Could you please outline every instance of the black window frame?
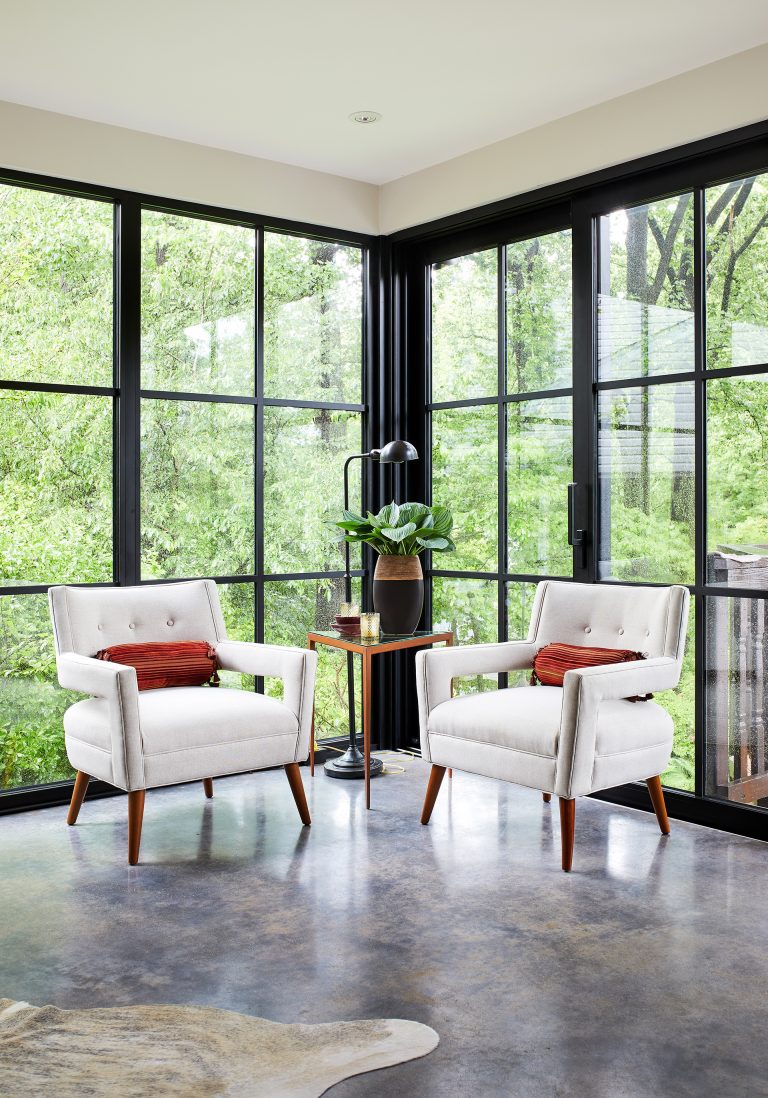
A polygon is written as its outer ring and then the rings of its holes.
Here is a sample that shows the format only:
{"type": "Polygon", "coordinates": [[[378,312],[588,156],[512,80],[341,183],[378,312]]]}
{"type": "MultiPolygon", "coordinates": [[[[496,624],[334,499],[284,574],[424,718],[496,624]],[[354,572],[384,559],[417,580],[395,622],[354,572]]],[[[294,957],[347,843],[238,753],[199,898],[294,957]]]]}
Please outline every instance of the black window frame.
{"type": "MultiPolygon", "coordinates": [[[[382,237],[339,231],[330,228],[22,172],[0,171],[0,181],[116,204],[116,361],[124,366],[120,385],[99,393],[119,399],[116,457],[117,528],[115,584],[138,580],[138,448],[132,444],[138,421],[140,210],[143,204],[171,212],[309,236],[363,247],[368,255],[364,274],[366,446],[392,436],[414,441],[423,460],[376,471],[366,462],[363,488],[370,506],[393,497],[427,499],[431,481],[425,360],[429,335],[425,273],[429,262],[536,235],[558,221],[573,232],[573,428],[584,440],[574,453],[574,480],[580,485],[576,521],[591,534],[574,568],[574,580],[596,583],[597,383],[596,371],[597,225],[601,213],[768,171],[768,120],[555,184],[382,237]]],[[[696,576],[691,588],[696,606],[696,793],[666,792],[671,816],[765,839],[765,809],[730,804],[706,794],[705,723],[704,701],[706,597],[766,597],[766,592],[717,587],[706,583],[705,445],[703,432],[704,388],[708,378],[765,373],[760,366],[711,371],[705,369],[702,316],[704,288],[697,286],[696,402],[696,576]]],[[[381,732],[383,746],[414,746],[419,740],[410,662],[405,654],[383,664],[374,688],[389,699],[381,732]]],[[[67,801],[71,781],[0,793],[0,812],[67,801]]],[[[599,793],[601,799],[649,810],[646,791],[635,785],[599,793]]],[[[0,387],[89,393],[89,387],[0,382],[0,387]]],[[[0,587],[0,595],[46,592],[48,585],[0,587]]],[[[701,216],[697,218],[698,257],[704,245],[701,216]]],[[[370,572],[371,555],[365,553],[362,572],[364,584],[370,572]]],[[[263,617],[257,609],[255,635],[263,634],[263,617]]],[[[269,577],[273,579],[313,578],[311,573],[269,577]]],[[[430,621],[431,603],[428,584],[424,623],[430,621]]],[[[501,595],[506,573],[494,573],[501,595]]],[[[257,572],[254,583],[270,582],[257,572]]]]}
{"type": "MultiPolygon", "coordinates": [[[[320,572],[267,573],[264,569],[263,518],[264,442],[263,417],[265,406],[349,411],[360,415],[362,448],[369,449],[391,436],[392,405],[380,383],[382,351],[380,331],[382,255],[377,236],[219,207],[19,171],[0,169],[0,183],[112,204],[114,212],[113,375],[111,387],[0,380],[0,389],[107,396],[113,401],[113,581],[75,586],[97,587],[148,585],[202,578],[193,576],[142,580],[140,536],[140,423],[142,399],[162,399],[241,404],[254,407],[254,484],[255,552],[253,573],[233,576],[207,575],[220,583],[240,583],[252,586],[255,600],[254,641],[264,640],[264,590],[269,582],[343,577],[343,569],[320,572]],[[144,209],[248,228],[255,233],[255,390],[252,396],[142,389],[141,380],[141,216],[144,209]],[[264,275],[264,236],[267,231],[360,248],[362,257],[362,356],[361,402],[345,403],[264,397],[263,283],[264,275]]],[[[36,807],[68,803],[74,781],[64,781],[0,790],[0,814],[36,807]]],[[[380,499],[385,488],[391,489],[392,473],[375,479],[367,462],[362,484],[365,507],[380,499]]],[[[0,597],[45,594],[54,583],[0,585],[0,597]]],[[[361,578],[367,600],[371,561],[368,551],[353,576],[361,578]]],[[[106,783],[93,781],[88,796],[112,795],[116,791],[106,783]]],[[[264,690],[263,681],[257,679],[256,689],[264,690]]]]}
{"type": "MultiPolygon", "coordinates": [[[[395,364],[407,395],[407,434],[428,458],[431,453],[430,416],[437,404],[430,402],[429,353],[429,271],[433,263],[565,227],[572,229],[573,265],[573,410],[575,447],[573,478],[577,485],[575,524],[589,532],[585,548],[574,548],[573,580],[579,582],[624,583],[597,577],[598,535],[597,403],[600,393],[609,389],[672,383],[684,379],[695,384],[695,578],[689,586],[695,608],[695,791],[665,790],[670,815],[737,833],[766,839],[766,808],[725,801],[707,792],[706,710],[706,600],[719,597],[768,599],[768,591],[719,587],[706,581],[706,448],[705,389],[709,379],[768,374],[768,364],[708,370],[706,360],[704,260],[705,189],[768,171],[768,122],[761,123],[558,184],[398,233],[393,238],[401,291],[398,311],[407,325],[395,364]],[[611,211],[688,193],[693,192],[695,227],[695,365],[689,373],[599,382],[597,372],[598,237],[600,217],[611,211]],[[563,203],[568,211],[563,225],[563,203]]],[[[429,561],[426,576],[446,575],[497,580],[499,599],[498,641],[507,639],[504,588],[508,580],[538,580],[499,569],[497,574],[447,571],[429,561]]],[[[599,792],[598,798],[651,811],[646,791],[636,784],[599,792]]],[[[418,749],[418,724],[413,704],[402,704],[401,746],[418,749]]],[[[499,424],[499,502],[505,493],[506,440],[499,424]]],[[[418,470],[418,489],[428,500],[431,484],[431,463],[427,459],[418,470]]],[[[427,584],[424,627],[431,623],[431,582],[427,584]]],[[[460,404],[497,403],[495,397],[460,404]]],[[[498,398],[500,412],[503,392],[500,384],[498,398]]],[[[500,541],[500,554],[506,553],[506,544],[500,541]]]]}

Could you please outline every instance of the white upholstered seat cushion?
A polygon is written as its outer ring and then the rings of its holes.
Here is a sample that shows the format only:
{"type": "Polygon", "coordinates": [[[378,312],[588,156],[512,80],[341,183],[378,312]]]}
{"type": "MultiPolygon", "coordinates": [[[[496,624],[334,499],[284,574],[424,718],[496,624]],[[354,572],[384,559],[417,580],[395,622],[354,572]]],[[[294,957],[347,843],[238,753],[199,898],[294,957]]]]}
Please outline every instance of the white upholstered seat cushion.
{"type": "Polygon", "coordinates": [[[540,755],[552,756],[556,755],[558,732],[560,727],[563,690],[558,687],[537,686],[533,687],[517,687],[460,696],[438,705],[431,713],[429,719],[429,732],[433,734],[491,744],[540,755]]]}
{"type": "MultiPolygon", "coordinates": [[[[250,691],[223,688],[197,687],[178,687],[139,692],[139,712],[143,750],[148,755],[170,751],[272,735],[298,733],[298,723],[295,715],[276,699],[250,691]]],[[[101,699],[91,699],[74,704],[65,714],[65,731],[69,735],[106,750],[110,749],[107,702],[101,699]]]]}
{"type": "MultiPolygon", "coordinates": [[[[428,731],[432,734],[494,745],[542,756],[556,757],[561,717],[563,693],[562,688],[538,685],[511,688],[461,696],[442,703],[430,713],[428,731]]],[[[607,756],[665,745],[672,740],[672,720],[661,706],[649,701],[635,703],[625,700],[604,701],[598,711],[596,735],[596,756],[607,756]]]]}
{"type": "MultiPolygon", "coordinates": [[[[204,687],[180,687],[139,692],[139,718],[145,783],[149,787],[294,761],[299,731],[297,717],[278,700],[252,691],[204,687]]],[[[110,776],[97,769],[97,764],[91,762],[94,748],[97,754],[111,752],[108,705],[106,699],[89,699],[75,704],[65,712],[64,721],[70,757],[78,767],[110,780],[110,776]]]]}

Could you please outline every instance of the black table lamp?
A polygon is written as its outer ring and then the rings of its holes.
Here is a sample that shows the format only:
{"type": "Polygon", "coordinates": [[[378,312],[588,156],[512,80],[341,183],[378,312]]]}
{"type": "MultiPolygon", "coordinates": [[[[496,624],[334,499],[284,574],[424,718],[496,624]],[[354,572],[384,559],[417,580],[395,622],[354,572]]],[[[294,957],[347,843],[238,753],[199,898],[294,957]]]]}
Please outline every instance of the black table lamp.
{"type": "MultiPolygon", "coordinates": [[[[347,653],[348,694],[349,714],[349,746],[342,756],[326,761],[324,768],[326,775],[336,778],[357,779],[365,778],[364,756],[357,746],[356,735],[353,653],[347,653]]],[[[394,440],[387,443],[380,449],[373,449],[369,452],[352,455],[346,459],[344,466],[344,509],[349,511],[349,493],[348,474],[350,463],[355,460],[372,460],[381,464],[401,463],[418,459],[417,449],[410,443],[403,440],[394,440]]],[[[345,564],[344,583],[345,601],[351,601],[350,544],[345,541],[345,564]]],[[[384,766],[379,758],[370,757],[370,774],[372,778],[380,774],[384,766]]]]}

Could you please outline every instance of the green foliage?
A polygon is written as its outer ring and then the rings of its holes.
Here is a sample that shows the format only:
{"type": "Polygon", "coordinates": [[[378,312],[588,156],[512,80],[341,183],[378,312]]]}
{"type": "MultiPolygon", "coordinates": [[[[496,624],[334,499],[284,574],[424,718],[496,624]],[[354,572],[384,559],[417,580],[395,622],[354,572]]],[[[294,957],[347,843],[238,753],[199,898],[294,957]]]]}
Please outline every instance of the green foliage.
{"type": "Polygon", "coordinates": [[[449,500],[454,518],[457,549],[451,563],[453,570],[494,571],[498,568],[498,539],[497,526],[498,504],[498,412],[494,406],[481,406],[477,408],[456,408],[435,410],[432,417],[432,488],[433,498],[449,500]]]}
{"type": "MultiPolygon", "coordinates": [[[[63,743],[62,712],[77,698],[56,686],[54,650],[45,596],[23,594],[25,583],[110,582],[113,578],[113,398],[0,390],[0,580],[21,585],[19,595],[0,597],[0,788],[71,777],[63,743]]],[[[0,186],[0,375],[4,380],[113,385],[113,206],[10,186],[0,186]]],[[[242,404],[144,398],[141,408],[141,563],[143,579],[252,574],[255,567],[255,408],[242,404]]],[[[143,388],[217,395],[255,394],[255,233],[251,229],[154,211],[142,212],[141,299],[141,367],[143,388]]],[[[274,233],[265,233],[265,392],[269,397],[362,402],[362,251],[358,248],[274,233]]],[[[264,409],[264,562],[267,572],[338,570],[343,558],[327,522],[342,506],[343,458],[361,449],[362,415],[318,409],[264,409]]],[[[338,600],[338,579],[266,585],[265,634],[277,642],[305,644],[307,629],[330,623],[338,600]]],[[[324,658],[317,679],[318,734],[338,734],[346,727],[346,661],[324,658]]],[[[229,636],[253,641],[256,616],[253,584],[244,581],[219,587],[229,636]]],[[[253,690],[252,678],[225,673],[227,685],[253,690]]],[[[351,490],[360,498],[360,472],[356,468],[351,490]]],[[[267,681],[269,692],[279,692],[279,683],[267,681]]]]}
{"type": "Polygon", "coordinates": [[[268,232],[264,236],[264,319],[265,395],[292,400],[300,399],[347,403],[362,403],[362,253],[360,249],[332,242],[268,232]]]}
{"type": "Polygon", "coordinates": [[[454,551],[455,546],[449,535],[452,531],[453,519],[449,510],[442,506],[431,506],[410,502],[399,505],[393,501],[381,509],[377,515],[368,512],[366,518],[349,510],[343,512],[343,518],[334,524],[342,531],[340,540],[353,544],[369,544],[379,555],[418,555],[426,549],[438,553],[454,551]]]}
{"type": "Polygon", "coordinates": [[[113,258],[114,212],[112,204],[0,184],[0,375],[1,379],[110,386],[113,374],[113,258]]]}
{"type": "Polygon", "coordinates": [[[251,395],[255,392],[255,234],[252,229],[206,221],[201,219],[146,210],[142,212],[141,347],[142,384],[144,388],[172,391],[251,395]]]}
{"type": "MultiPolygon", "coordinates": [[[[109,396],[0,391],[0,576],[20,592],[0,598],[0,787],[70,777],[63,745],[61,714],[76,697],[58,689],[45,595],[23,593],[24,583],[112,581],[113,399],[109,396]]],[[[523,575],[569,574],[570,554],[565,535],[565,485],[572,477],[569,397],[511,401],[500,424],[495,404],[433,411],[433,497],[449,502],[455,528],[439,532],[406,515],[371,529],[390,553],[424,549],[415,538],[456,541],[451,568],[497,573],[503,547],[497,542],[498,431],[507,431],[507,567],[523,575]]],[[[113,380],[114,212],[111,204],[0,184],[0,379],[112,386],[113,380]]],[[[255,565],[255,413],[250,405],[146,399],[142,401],[141,544],[143,578],[251,574],[255,565]]],[[[141,317],[142,386],[210,395],[254,395],[255,382],[255,233],[249,228],[147,210],[142,214],[141,317]]],[[[433,401],[498,395],[499,283],[506,289],[506,388],[520,395],[570,385],[570,233],[565,231],[507,245],[507,271],[499,272],[497,247],[448,261],[431,270],[433,401]]],[[[693,382],[614,389],[600,396],[600,576],[636,582],[692,582],[694,576],[692,432],[693,382]]],[[[601,221],[599,344],[601,378],[642,378],[694,369],[694,203],[686,194],[610,215],[601,221]]],[[[268,397],[362,403],[362,255],[360,248],[268,231],[264,236],[264,392],[268,397]]],[[[361,448],[362,416],[356,412],[270,407],[263,410],[264,567],[267,573],[339,570],[344,556],[330,521],[341,511],[343,459],[361,448]]],[[[768,175],[713,186],[706,193],[707,364],[711,369],[768,362],[768,175]]],[[[762,375],[706,381],[708,550],[768,544],[768,383],[762,375]]],[[[332,577],[265,584],[264,635],[276,643],[305,644],[307,629],[329,625],[343,596],[343,581],[332,577]]],[[[466,644],[497,638],[497,581],[435,578],[434,622],[451,627],[466,644]]],[[[690,630],[680,688],[658,698],[675,720],[674,756],[665,781],[692,789],[694,738],[694,643],[690,630]]],[[[322,653],[316,693],[318,735],[343,734],[346,728],[346,660],[334,653],[322,653]]],[[[255,589],[246,580],[219,589],[230,636],[254,639],[255,589]]],[[[508,584],[509,636],[525,635],[534,584],[508,584]]],[[[352,499],[360,499],[360,469],[353,468],[352,499]]],[[[228,684],[253,689],[248,677],[228,676],[228,684]]],[[[353,540],[353,566],[359,566],[361,538],[353,540]]],[[[711,657],[728,673],[729,652],[711,657]]]]}

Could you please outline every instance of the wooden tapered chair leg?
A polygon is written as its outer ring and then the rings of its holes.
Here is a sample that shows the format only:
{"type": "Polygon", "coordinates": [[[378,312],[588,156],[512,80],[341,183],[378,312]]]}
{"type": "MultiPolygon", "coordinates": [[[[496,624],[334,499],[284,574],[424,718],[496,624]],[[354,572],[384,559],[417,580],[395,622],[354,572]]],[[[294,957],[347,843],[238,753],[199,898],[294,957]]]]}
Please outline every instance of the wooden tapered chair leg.
{"type": "Polygon", "coordinates": [[[654,776],[646,780],[646,782],[660,829],[662,834],[666,835],[670,835],[670,828],[660,776],[654,776]]]}
{"type": "Polygon", "coordinates": [[[73,792],[69,808],[67,819],[67,824],[71,826],[75,824],[89,784],[90,776],[84,772],[78,771],[76,775],[73,792]]]}
{"type": "Polygon", "coordinates": [[[130,865],[137,865],[139,856],[145,797],[145,790],[137,790],[128,793],[128,859],[130,865]]]}
{"type": "Polygon", "coordinates": [[[203,785],[206,798],[211,799],[213,796],[213,778],[203,778],[203,785]]]}
{"type": "Polygon", "coordinates": [[[542,793],[543,801],[548,804],[551,800],[551,793],[545,792],[542,793]]]}
{"type": "Polygon", "coordinates": [[[562,869],[567,872],[572,869],[575,828],[575,799],[568,799],[560,797],[559,804],[561,827],[562,869]]]}
{"type": "Polygon", "coordinates": [[[446,771],[445,767],[433,764],[431,770],[421,816],[421,823],[424,825],[428,824],[446,771]]]}
{"type": "Polygon", "coordinates": [[[303,824],[306,826],[311,826],[311,818],[306,798],[303,784],[300,772],[300,767],[298,763],[288,763],[284,767],[299,814],[303,824]]]}

